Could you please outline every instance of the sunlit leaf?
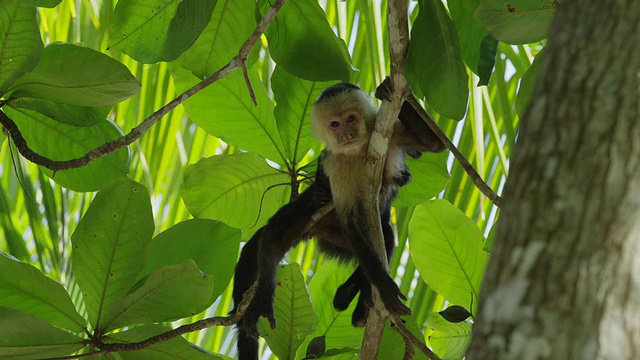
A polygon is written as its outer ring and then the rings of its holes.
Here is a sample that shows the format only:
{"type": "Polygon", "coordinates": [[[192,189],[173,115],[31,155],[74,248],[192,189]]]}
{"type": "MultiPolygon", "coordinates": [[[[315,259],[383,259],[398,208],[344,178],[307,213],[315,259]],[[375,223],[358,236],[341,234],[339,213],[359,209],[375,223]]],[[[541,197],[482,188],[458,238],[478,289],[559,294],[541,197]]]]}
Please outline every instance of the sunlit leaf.
{"type": "Polygon", "coordinates": [[[398,197],[393,204],[396,207],[404,207],[415,206],[433,198],[445,188],[450,176],[447,169],[446,161],[448,154],[443,152],[439,154],[423,154],[420,159],[407,158],[407,162],[412,176],[412,181],[404,187],[400,188],[398,197]]]}
{"type": "Polygon", "coordinates": [[[127,179],[123,179],[112,183],[100,191],[96,196],[71,237],[73,247],[72,260],[74,272],[83,295],[90,321],[95,329],[101,329],[108,314],[114,304],[130,290],[147,259],[148,248],[154,228],[150,201],[147,189],[142,185],[127,179]]]}
{"type": "Polygon", "coordinates": [[[43,99],[25,98],[21,98],[11,102],[11,106],[18,108],[23,108],[33,110],[46,116],[51,119],[65,124],[77,126],[91,126],[104,122],[111,109],[111,106],[99,107],[82,107],[65,104],[43,99]]]}
{"type": "Polygon", "coordinates": [[[497,40],[511,44],[523,44],[530,43],[542,40],[547,37],[548,28],[554,15],[557,4],[557,0],[513,0],[509,1],[497,0],[481,0],[476,11],[475,16],[480,20],[497,40]]]}
{"type": "Polygon", "coordinates": [[[62,285],[50,279],[33,266],[12,259],[0,253],[0,306],[5,306],[31,314],[53,325],[77,332],[81,332],[85,327],[86,321],[77,312],[69,296],[62,285]]]}
{"type": "Polygon", "coordinates": [[[213,277],[204,275],[193,260],[189,259],[177,265],[170,265],[153,271],[136,285],[135,289],[118,301],[113,307],[109,315],[105,320],[106,330],[116,329],[126,325],[132,325],[144,323],[166,322],[197,314],[213,303],[212,296],[214,281],[213,277]]]}
{"type": "MultiPolygon", "coordinates": [[[[259,79],[256,72],[250,70],[250,77],[255,93],[258,107],[253,104],[242,73],[237,71],[216,82],[185,102],[184,105],[190,118],[199,126],[209,133],[236,147],[263,155],[271,160],[282,163],[284,156],[282,143],[273,114],[273,103],[259,79]]],[[[183,92],[198,82],[197,78],[184,69],[174,66],[172,70],[172,76],[179,92],[183,92]]]]}
{"type": "Polygon", "coordinates": [[[431,344],[435,353],[443,360],[462,360],[471,339],[471,330],[472,324],[467,322],[452,323],[446,320],[438,313],[432,313],[427,320],[427,326],[435,331],[429,338],[431,344]]]}
{"type": "MultiPolygon", "coordinates": [[[[272,329],[268,326],[260,326],[260,333],[265,339],[273,353],[281,359],[294,359],[298,348],[308,334],[314,331],[317,326],[318,318],[311,304],[307,288],[297,263],[284,266],[279,266],[274,301],[274,309],[277,322],[277,329],[272,329]]],[[[263,317],[260,325],[265,325],[266,321],[263,317]]]]}
{"type": "Polygon", "coordinates": [[[175,225],[153,238],[149,250],[149,260],[146,266],[139,276],[139,278],[147,275],[152,271],[166,266],[178,264],[188,259],[193,259],[201,271],[212,276],[215,281],[215,290],[212,295],[211,302],[222,293],[227,286],[233,274],[234,266],[237,259],[241,233],[238,229],[228,226],[222,222],[205,219],[191,219],[175,225]]]}
{"type": "Polygon", "coordinates": [[[43,50],[43,46],[38,25],[36,18],[36,10],[34,6],[27,5],[24,1],[16,0],[5,0],[0,3],[0,47],[0,95],[4,95],[9,87],[13,84],[16,79],[25,73],[32,70],[37,64],[43,50]]]}
{"type": "Polygon", "coordinates": [[[130,97],[139,90],[140,84],[123,64],[106,55],[91,49],[74,45],[57,43],[49,45],[45,48],[37,65],[32,71],[20,77],[9,90],[13,92],[9,97],[13,98],[28,97],[39,98],[77,106],[85,106],[94,107],[112,105],[130,97]]]}
{"type": "Polygon", "coordinates": [[[461,305],[467,308],[472,304],[476,307],[482,278],[488,259],[488,255],[483,249],[484,243],[482,235],[476,224],[448,202],[443,200],[434,200],[417,207],[414,214],[409,227],[410,245],[410,251],[413,261],[421,276],[430,287],[442,295],[452,304],[461,305]]]}
{"type": "Polygon", "coordinates": [[[280,186],[270,189],[272,185],[285,184],[289,181],[287,175],[279,172],[272,168],[251,153],[216,156],[201,160],[187,169],[181,191],[183,199],[187,207],[194,217],[200,217],[218,220],[237,228],[244,229],[252,228],[265,223],[268,218],[280,207],[286,190],[286,186],[280,186]]]}
{"type": "MultiPolygon", "coordinates": [[[[41,114],[36,113],[30,110],[5,108],[6,113],[16,123],[30,148],[36,152],[52,160],[70,160],[83,156],[89,151],[107,142],[123,136],[121,130],[111,121],[105,121],[96,125],[87,127],[79,127],[63,124],[52,120],[41,114]]],[[[125,177],[129,169],[129,152],[127,147],[96,160],[85,166],[78,168],[53,172],[47,169],[42,169],[47,175],[60,185],[76,191],[96,191],[115,179],[125,177]]]]}

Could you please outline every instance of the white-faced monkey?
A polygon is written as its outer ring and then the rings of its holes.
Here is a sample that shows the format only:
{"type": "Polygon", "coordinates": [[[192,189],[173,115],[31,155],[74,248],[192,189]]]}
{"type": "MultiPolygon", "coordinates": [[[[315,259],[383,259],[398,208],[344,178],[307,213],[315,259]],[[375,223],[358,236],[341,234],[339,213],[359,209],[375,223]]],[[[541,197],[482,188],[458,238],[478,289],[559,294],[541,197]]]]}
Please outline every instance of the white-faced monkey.
{"type": "MultiPolygon", "coordinates": [[[[235,273],[233,296],[236,308],[242,299],[242,294],[258,279],[258,287],[256,293],[243,318],[238,324],[238,340],[239,360],[258,359],[257,322],[260,316],[266,317],[274,329],[276,324],[273,312],[273,303],[277,266],[288,250],[300,241],[315,237],[320,249],[330,255],[344,260],[356,258],[359,265],[352,275],[336,292],[334,307],[339,310],[345,310],[359,291],[360,296],[352,318],[353,326],[364,326],[371,301],[371,285],[376,287],[385,306],[390,313],[397,315],[409,314],[410,310],[400,300],[407,300],[388,273],[376,253],[368,235],[370,226],[364,214],[365,187],[360,185],[367,176],[366,166],[367,152],[370,136],[375,126],[377,108],[371,98],[356,85],[341,82],[324,90],[314,105],[312,115],[312,124],[315,135],[324,142],[325,148],[320,155],[314,183],[288,204],[282,207],[244,246],[235,273]],[[336,208],[313,225],[312,215],[332,199],[336,208]]],[[[389,142],[379,199],[379,209],[388,259],[396,246],[390,222],[391,205],[399,187],[409,182],[411,177],[405,162],[405,155],[418,156],[422,151],[437,152],[444,150],[444,145],[428,127],[409,103],[405,102],[389,142]]],[[[386,97],[389,92],[389,84],[386,80],[377,90],[377,97],[386,97]]]]}

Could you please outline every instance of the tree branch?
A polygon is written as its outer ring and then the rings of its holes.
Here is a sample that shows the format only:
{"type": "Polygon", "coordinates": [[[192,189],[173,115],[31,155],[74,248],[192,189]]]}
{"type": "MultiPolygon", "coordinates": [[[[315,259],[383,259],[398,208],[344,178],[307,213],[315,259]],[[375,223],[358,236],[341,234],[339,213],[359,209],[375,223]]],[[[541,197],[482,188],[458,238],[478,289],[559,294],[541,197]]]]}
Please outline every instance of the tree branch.
{"type": "Polygon", "coordinates": [[[461,165],[470,178],[479,190],[500,209],[502,205],[502,198],[496,193],[490,187],[482,178],[475,169],[451,141],[430,116],[410,91],[408,91],[407,100],[414,108],[431,129],[445,145],[447,149],[451,152],[461,165]]]}
{"type": "MultiPolygon", "coordinates": [[[[0,111],[0,122],[4,128],[10,135],[20,153],[29,161],[54,171],[71,169],[85,166],[93,161],[125,147],[136,141],[156,123],[170,111],[203,89],[239,68],[245,68],[248,55],[266,29],[274,19],[286,0],[276,0],[272,6],[265,14],[263,18],[253,32],[241,47],[237,55],[226,65],[199,83],[195,85],[155,112],[134,128],[127,134],[117,139],[104,144],[90,151],[83,156],[75,159],[65,160],[52,160],[33,151],[28,145],[15,123],[0,111]]],[[[253,95],[253,90],[248,82],[249,93],[253,95]]],[[[251,98],[255,102],[255,95],[251,98]]]]}

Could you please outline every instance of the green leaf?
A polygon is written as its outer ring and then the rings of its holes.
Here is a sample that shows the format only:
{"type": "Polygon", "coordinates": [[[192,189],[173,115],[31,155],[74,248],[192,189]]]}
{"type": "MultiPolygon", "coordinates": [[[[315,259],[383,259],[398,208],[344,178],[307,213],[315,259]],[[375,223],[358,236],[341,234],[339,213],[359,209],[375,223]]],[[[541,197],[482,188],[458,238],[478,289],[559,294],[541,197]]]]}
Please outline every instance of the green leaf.
{"type": "Polygon", "coordinates": [[[489,81],[494,69],[499,42],[490,34],[486,34],[488,35],[482,40],[480,47],[480,58],[478,64],[477,73],[479,77],[478,86],[485,86],[489,84],[489,81]]]}
{"type": "Polygon", "coordinates": [[[297,164],[308,151],[320,142],[312,134],[310,122],[310,117],[312,106],[325,88],[333,84],[331,83],[315,82],[304,80],[289,73],[278,65],[274,71],[271,79],[276,105],[274,112],[287,157],[292,163],[297,164]]]}
{"type": "MultiPolygon", "coordinates": [[[[121,130],[110,119],[96,125],[87,127],[78,127],[64,124],[54,121],[43,115],[30,110],[5,107],[6,114],[16,123],[30,148],[36,152],[53,160],[71,160],[84,155],[89,151],[107,142],[123,136],[121,130]]],[[[128,172],[130,159],[128,148],[123,148],[102,158],[95,160],[86,166],[74,169],[57,171],[55,173],[48,169],[42,168],[44,173],[60,185],[76,191],[96,191],[115,179],[125,177],[128,172]]]]}
{"type": "Polygon", "coordinates": [[[184,181],[181,187],[181,194],[185,204],[193,216],[219,220],[235,228],[246,229],[258,227],[265,223],[271,215],[279,209],[289,187],[279,186],[269,190],[270,186],[289,183],[288,176],[270,167],[253,154],[243,153],[244,154],[223,155],[206,158],[187,168],[184,181]]]}
{"type": "Polygon", "coordinates": [[[40,35],[39,27],[36,18],[36,10],[34,6],[30,6],[19,0],[5,0],[0,3],[0,47],[0,95],[4,95],[8,89],[14,82],[18,78],[35,67],[42,53],[43,45],[40,35]]]}
{"type": "Polygon", "coordinates": [[[448,182],[450,177],[446,164],[448,153],[444,152],[439,154],[423,154],[420,159],[407,158],[407,162],[412,176],[412,181],[404,187],[400,188],[399,195],[393,205],[396,207],[412,207],[423,203],[431,199],[443,190],[448,182]]]}
{"type": "Polygon", "coordinates": [[[523,74],[517,94],[515,108],[517,113],[520,118],[524,116],[528,107],[536,85],[541,62],[543,61],[545,52],[544,49],[537,54],[528,70],[523,74]]]}
{"type": "Polygon", "coordinates": [[[55,327],[44,321],[37,318],[30,314],[17,310],[0,306],[0,357],[4,359],[11,358],[30,359],[49,358],[58,357],[70,354],[82,348],[86,345],[83,339],[55,327]]]}
{"type": "Polygon", "coordinates": [[[217,0],[119,0],[113,14],[112,36],[109,47],[123,52],[142,63],[153,63],[161,61],[171,61],[177,58],[194,43],[202,31],[211,19],[211,15],[216,5],[217,0]]]}
{"type": "Polygon", "coordinates": [[[147,251],[154,228],[152,212],[148,191],[144,186],[128,179],[124,179],[113,182],[98,193],[79,223],[71,238],[73,246],[72,262],[77,281],[83,295],[90,321],[97,330],[103,329],[105,319],[115,303],[130,290],[147,259],[147,251]]]}
{"type": "Polygon", "coordinates": [[[237,259],[241,234],[240,230],[231,227],[221,222],[207,219],[191,219],[175,225],[161,233],[152,240],[149,250],[149,260],[146,266],[138,278],[148,275],[152,271],[167,266],[181,263],[188,259],[193,259],[201,271],[215,279],[215,289],[210,300],[212,302],[225,290],[233,275],[235,263],[237,259]]]}
{"type": "MultiPolygon", "coordinates": [[[[249,70],[250,78],[256,97],[258,108],[253,104],[241,71],[234,72],[201,91],[195,96],[186,101],[184,105],[189,117],[199,126],[209,133],[236,147],[263,155],[271,160],[282,163],[284,162],[283,146],[273,113],[273,102],[269,97],[257,74],[257,70],[249,70]]],[[[176,66],[172,66],[172,76],[179,92],[183,92],[198,82],[197,78],[185,70],[176,66]]]]}
{"type": "Polygon", "coordinates": [[[151,322],[166,322],[197,314],[208,307],[213,301],[211,299],[214,286],[214,278],[203,274],[193,260],[189,259],[177,265],[168,266],[155,270],[137,284],[132,291],[114,305],[109,315],[105,320],[105,330],[107,331],[125,326],[151,322]]]}
{"type": "MultiPolygon", "coordinates": [[[[223,67],[237,54],[240,48],[251,34],[257,25],[257,20],[255,14],[256,4],[255,0],[219,0],[210,21],[193,45],[176,60],[179,65],[190,71],[197,77],[202,79],[223,67]]],[[[255,46],[257,51],[259,46],[255,46]]],[[[250,67],[251,61],[247,66],[250,67]]]]}
{"type": "MultiPolygon", "coordinates": [[[[188,342],[182,337],[180,336],[161,342],[143,350],[131,352],[121,352],[117,354],[125,360],[200,360],[230,359],[223,356],[210,354],[188,342]]],[[[110,334],[109,338],[119,342],[130,343],[143,341],[154,336],[170,331],[172,329],[158,325],[145,325],[118,333],[110,334]]]]}
{"type": "MultiPolygon", "coordinates": [[[[274,21],[274,26],[270,26],[265,33],[268,41],[270,54],[275,62],[294,75],[307,80],[318,81],[340,80],[348,81],[354,71],[351,65],[351,60],[344,41],[337,37],[331,28],[324,12],[316,0],[296,0],[285,3],[274,21]]],[[[261,4],[270,3],[263,0],[261,4]]]]}
{"type": "Polygon", "coordinates": [[[301,345],[299,354],[303,353],[312,339],[321,336],[325,336],[327,351],[324,356],[327,356],[331,349],[339,349],[343,348],[354,349],[360,349],[364,332],[364,328],[356,328],[352,326],[351,321],[352,314],[357,302],[357,298],[352,302],[348,309],[342,312],[338,312],[333,306],[333,298],[337,289],[352,273],[355,267],[345,264],[341,264],[336,260],[331,260],[321,265],[314,274],[309,284],[309,290],[312,300],[314,308],[319,317],[319,321],[317,329],[307,337],[307,340],[301,345]]]}
{"type": "Polygon", "coordinates": [[[84,330],[86,322],[84,318],[78,314],[69,296],[62,285],[50,279],[33,266],[12,259],[0,252],[0,306],[10,307],[33,315],[56,326],[76,332],[80,332],[84,330]]]}
{"type": "Polygon", "coordinates": [[[469,93],[468,86],[468,75],[465,67],[455,26],[445,10],[444,6],[440,0],[419,0],[420,10],[411,31],[411,38],[405,68],[408,80],[414,90],[418,90],[425,96],[428,103],[440,114],[452,119],[461,119],[466,112],[469,93]]]}
{"type": "Polygon", "coordinates": [[[471,339],[471,332],[472,324],[468,322],[451,323],[446,320],[438,313],[431,313],[427,320],[427,326],[434,331],[429,338],[431,344],[435,353],[443,360],[462,360],[471,339]]]}
{"type": "Polygon", "coordinates": [[[280,359],[295,359],[296,351],[307,335],[311,333],[316,329],[319,320],[311,304],[308,291],[299,265],[295,264],[279,266],[278,271],[274,301],[274,308],[277,325],[276,329],[271,329],[263,317],[260,321],[260,334],[264,337],[272,352],[280,359]]]}
{"type": "Polygon", "coordinates": [[[483,40],[489,33],[484,26],[478,19],[474,17],[474,13],[477,8],[476,1],[470,0],[448,0],[447,4],[451,17],[458,34],[462,55],[466,64],[474,73],[478,74],[478,66],[480,59],[481,44],[483,40]]]}
{"type": "Polygon", "coordinates": [[[500,0],[481,0],[477,9],[475,15],[491,33],[493,37],[500,41],[511,44],[523,44],[535,42],[546,39],[549,26],[553,18],[557,4],[557,0],[512,0],[508,1],[500,0]]]}
{"type": "Polygon", "coordinates": [[[26,98],[21,98],[11,102],[11,106],[18,108],[30,109],[46,116],[51,119],[65,124],[82,127],[96,125],[105,121],[111,109],[111,106],[99,107],[81,107],[59,103],[52,101],[40,99],[26,98]]]}
{"type": "MultiPolygon", "coordinates": [[[[401,360],[405,359],[404,355],[406,346],[405,345],[405,341],[403,337],[399,332],[392,328],[389,320],[387,320],[387,324],[384,329],[383,335],[380,346],[380,351],[378,355],[378,359],[387,359],[392,360],[394,359],[401,360]]],[[[415,318],[411,316],[403,316],[402,319],[405,325],[409,330],[412,333],[419,339],[424,339],[424,335],[417,323],[415,318]]],[[[411,360],[427,360],[427,356],[417,350],[411,360]]]]}
{"type": "Polygon", "coordinates": [[[39,62],[34,69],[17,80],[9,91],[13,91],[10,98],[30,97],[44,99],[77,106],[95,107],[112,105],[130,97],[139,90],[140,84],[123,64],[106,55],[91,49],[73,45],[57,43],[45,47],[39,62]]]}
{"type": "Polygon", "coordinates": [[[451,303],[468,308],[472,302],[476,309],[481,282],[489,256],[483,249],[484,243],[482,235],[476,224],[459,210],[445,200],[434,200],[417,207],[409,225],[410,251],[413,262],[428,286],[446,298],[451,303]]]}

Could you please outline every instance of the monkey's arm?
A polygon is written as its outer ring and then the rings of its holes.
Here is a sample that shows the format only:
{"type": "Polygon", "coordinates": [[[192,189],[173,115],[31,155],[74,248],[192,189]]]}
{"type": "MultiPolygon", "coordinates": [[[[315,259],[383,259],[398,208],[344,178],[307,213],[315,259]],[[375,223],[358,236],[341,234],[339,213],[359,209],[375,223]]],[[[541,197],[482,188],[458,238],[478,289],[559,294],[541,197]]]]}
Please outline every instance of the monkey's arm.
{"type": "MultiPolygon", "coordinates": [[[[439,152],[445,149],[445,146],[437,136],[422,119],[419,114],[408,101],[404,101],[398,117],[401,123],[395,125],[392,142],[405,150],[408,154],[414,157],[419,157],[420,153],[425,152],[439,152]]],[[[390,78],[388,77],[377,87],[375,95],[379,100],[388,100],[391,92],[391,87],[390,78]]]]}

